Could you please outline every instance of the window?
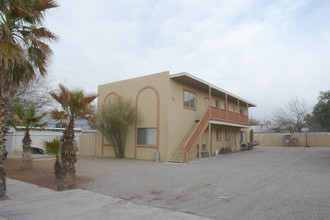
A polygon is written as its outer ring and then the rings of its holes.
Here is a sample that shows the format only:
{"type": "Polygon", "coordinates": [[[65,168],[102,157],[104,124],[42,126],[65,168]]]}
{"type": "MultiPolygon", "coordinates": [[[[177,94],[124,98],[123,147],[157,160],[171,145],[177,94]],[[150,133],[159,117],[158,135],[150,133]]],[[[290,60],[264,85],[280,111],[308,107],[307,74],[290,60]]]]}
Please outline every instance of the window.
{"type": "Polygon", "coordinates": [[[246,137],[245,139],[246,133],[245,132],[241,132],[241,141],[244,142],[245,142],[245,141],[246,137]]]}
{"type": "Polygon", "coordinates": [[[240,108],[240,114],[243,115],[245,114],[245,112],[243,108],[240,108]]]}
{"type": "Polygon", "coordinates": [[[137,144],[140,145],[157,145],[157,128],[138,128],[137,131],[137,144]]]}
{"type": "Polygon", "coordinates": [[[218,100],[216,100],[216,104],[215,102],[216,106],[216,108],[220,108],[220,101],[218,100]]]}
{"type": "Polygon", "coordinates": [[[184,107],[195,109],[196,109],[196,94],[188,91],[184,90],[184,107]]]}
{"type": "Polygon", "coordinates": [[[221,130],[219,128],[217,131],[217,135],[216,136],[218,141],[221,140],[221,130]]]}
{"type": "Polygon", "coordinates": [[[226,129],[226,134],[225,132],[226,138],[226,140],[229,140],[229,131],[230,130],[226,129]]]}

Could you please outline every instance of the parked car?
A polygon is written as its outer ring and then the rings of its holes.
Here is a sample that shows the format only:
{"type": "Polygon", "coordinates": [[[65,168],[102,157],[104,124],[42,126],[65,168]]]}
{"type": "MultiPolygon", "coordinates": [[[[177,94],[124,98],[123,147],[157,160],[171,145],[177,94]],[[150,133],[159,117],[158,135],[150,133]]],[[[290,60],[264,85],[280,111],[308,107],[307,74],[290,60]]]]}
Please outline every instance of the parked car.
{"type": "Polygon", "coordinates": [[[31,154],[44,154],[44,149],[36,147],[31,147],[31,154]]]}

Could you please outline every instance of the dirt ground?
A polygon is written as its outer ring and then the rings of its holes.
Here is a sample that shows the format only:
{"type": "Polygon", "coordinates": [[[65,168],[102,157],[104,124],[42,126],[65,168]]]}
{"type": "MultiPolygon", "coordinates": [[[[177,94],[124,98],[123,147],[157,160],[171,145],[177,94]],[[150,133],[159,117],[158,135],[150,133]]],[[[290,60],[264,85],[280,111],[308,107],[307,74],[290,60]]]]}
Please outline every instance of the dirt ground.
{"type": "Polygon", "coordinates": [[[19,180],[37,185],[42,187],[46,187],[57,191],[59,190],[58,186],[63,185],[65,190],[69,189],[69,184],[75,184],[75,188],[84,188],[88,183],[93,181],[93,179],[88,177],[80,176],[76,176],[75,181],[68,182],[59,180],[56,179],[54,173],[53,169],[54,159],[49,157],[42,158],[38,157],[33,159],[33,169],[23,170],[20,169],[21,162],[21,158],[7,158],[5,165],[5,171],[8,178],[19,180]]]}

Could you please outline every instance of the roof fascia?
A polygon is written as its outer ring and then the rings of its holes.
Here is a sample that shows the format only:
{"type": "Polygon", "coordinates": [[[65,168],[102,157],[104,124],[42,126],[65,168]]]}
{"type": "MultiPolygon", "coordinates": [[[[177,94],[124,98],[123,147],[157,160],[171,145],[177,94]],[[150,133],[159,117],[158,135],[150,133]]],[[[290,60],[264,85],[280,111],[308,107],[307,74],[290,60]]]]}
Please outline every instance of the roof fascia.
{"type": "Polygon", "coordinates": [[[179,73],[170,75],[170,79],[182,76],[186,76],[202,83],[208,86],[209,86],[214,89],[224,93],[230,96],[245,102],[249,104],[252,107],[256,107],[257,105],[240,97],[229,92],[216,86],[201,79],[190,74],[185,72],[183,72],[179,73]]]}

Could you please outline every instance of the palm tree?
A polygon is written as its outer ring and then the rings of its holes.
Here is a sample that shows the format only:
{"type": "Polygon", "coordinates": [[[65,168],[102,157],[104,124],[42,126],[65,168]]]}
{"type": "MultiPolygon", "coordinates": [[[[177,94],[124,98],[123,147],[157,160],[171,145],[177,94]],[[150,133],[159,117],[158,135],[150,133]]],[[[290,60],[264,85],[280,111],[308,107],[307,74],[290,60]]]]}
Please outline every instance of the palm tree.
{"type": "Polygon", "coordinates": [[[74,126],[75,120],[80,120],[85,119],[90,120],[94,114],[94,109],[92,105],[93,100],[98,96],[96,95],[85,95],[82,90],[71,91],[62,85],[59,85],[60,91],[57,93],[52,91],[50,94],[61,106],[61,110],[54,109],[51,113],[51,115],[54,120],[67,122],[68,125],[66,129],[63,133],[61,153],[61,175],[57,174],[55,175],[63,178],[68,177],[68,179],[75,178],[75,164],[77,160],[76,157],[76,151],[74,147],[74,126]]]}
{"type": "Polygon", "coordinates": [[[44,141],[43,144],[46,149],[47,154],[51,155],[55,155],[56,159],[54,165],[54,167],[55,177],[59,179],[61,177],[56,175],[60,175],[61,165],[60,161],[59,154],[61,148],[61,144],[60,140],[59,140],[55,138],[54,137],[52,141],[44,141]]]}
{"type": "Polygon", "coordinates": [[[0,88],[0,197],[5,196],[6,190],[5,173],[3,167],[6,156],[5,146],[6,122],[7,112],[6,108],[8,105],[8,98],[15,94],[18,87],[28,84],[37,74],[44,75],[47,73],[46,67],[52,53],[51,49],[45,42],[52,40],[56,40],[56,36],[43,26],[43,22],[44,16],[48,9],[59,7],[55,0],[1,0],[0,3],[0,88]]]}
{"type": "Polygon", "coordinates": [[[14,113],[11,118],[7,122],[8,125],[14,127],[16,130],[18,126],[22,126],[24,128],[25,132],[22,142],[23,144],[22,166],[20,167],[23,169],[28,169],[33,168],[32,164],[31,153],[31,143],[32,141],[30,135],[30,130],[38,127],[41,128],[47,126],[47,122],[43,123],[42,119],[47,113],[45,112],[40,115],[36,115],[36,110],[34,106],[30,106],[25,110],[22,105],[14,105],[13,108],[14,113]]]}

